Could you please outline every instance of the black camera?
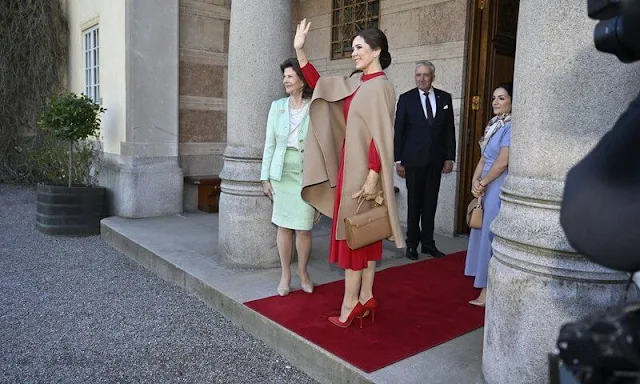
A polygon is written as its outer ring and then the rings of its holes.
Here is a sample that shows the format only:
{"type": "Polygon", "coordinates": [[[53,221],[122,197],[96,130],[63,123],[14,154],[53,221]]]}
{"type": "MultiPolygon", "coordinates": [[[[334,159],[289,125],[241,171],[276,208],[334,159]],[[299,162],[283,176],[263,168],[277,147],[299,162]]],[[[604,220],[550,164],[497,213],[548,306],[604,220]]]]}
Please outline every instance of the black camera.
{"type": "MultiPolygon", "coordinates": [[[[603,313],[594,314],[580,321],[563,325],[557,342],[557,350],[555,355],[559,357],[563,368],[574,378],[576,383],[592,384],[607,383],[635,383],[640,382],[640,304],[632,304],[624,307],[611,309],[603,313]]],[[[556,382],[562,383],[571,381],[560,380],[556,382]]]]}
{"type": "Polygon", "coordinates": [[[594,32],[594,40],[596,48],[600,51],[608,53],[615,54],[622,62],[629,63],[640,60],[640,28],[638,24],[640,21],[640,0],[588,0],[588,13],[589,17],[600,21],[596,26],[594,32]]]}
{"type": "MultiPolygon", "coordinates": [[[[640,205],[638,201],[640,194],[640,158],[637,153],[640,139],[640,96],[639,94],[594,148],[568,172],[561,206],[560,221],[568,240],[574,249],[591,261],[611,269],[632,273],[640,270],[640,244],[637,240],[640,235],[640,205]]],[[[551,384],[640,384],[640,303],[634,303],[595,314],[562,326],[555,349],[549,356],[549,378],[551,384]]],[[[595,47],[600,51],[616,55],[624,64],[640,60],[640,0],[588,0],[588,16],[599,21],[594,30],[595,47]]],[[[630,279],[627,289],[633,286],[630,279]]]]}

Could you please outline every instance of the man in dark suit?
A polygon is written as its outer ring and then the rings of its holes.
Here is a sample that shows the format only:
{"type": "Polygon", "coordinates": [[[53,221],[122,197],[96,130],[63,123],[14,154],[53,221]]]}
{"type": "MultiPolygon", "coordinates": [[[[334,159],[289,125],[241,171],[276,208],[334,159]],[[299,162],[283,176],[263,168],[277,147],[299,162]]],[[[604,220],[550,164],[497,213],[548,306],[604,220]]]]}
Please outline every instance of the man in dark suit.
{"type": "Polygon", "coordinates": [[[435,67],[429,61],[420,61],[416,63],[415,74],[416,88],[400,95],[397,106],[395,121],[394,148],[397,173],[400,177],[405,178],[408,196],[407,235],[407,246],[406,257],[413,260],[418,260],[417,245],[421,243],[421,252],[434,257],[444,257],[443,253],[437,249],[433,237],[435,215],[441,178],[441,174],[452,172],[456,149],[454,117],[451,94],[432,87],[432,83],[435,78],[435,67]]]}

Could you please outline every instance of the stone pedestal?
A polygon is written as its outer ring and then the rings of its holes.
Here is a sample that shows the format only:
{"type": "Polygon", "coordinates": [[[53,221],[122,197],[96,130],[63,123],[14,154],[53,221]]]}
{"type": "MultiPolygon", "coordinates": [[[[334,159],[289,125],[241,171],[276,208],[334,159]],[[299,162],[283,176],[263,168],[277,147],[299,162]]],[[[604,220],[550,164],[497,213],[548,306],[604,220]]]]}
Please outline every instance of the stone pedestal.
{"type": "Polygon", "coordinates": [[[589,262],[571,249],[559,223],[559,209],[567,171],[593,147],[634,97],[640,84],[638,65],[622,65],[614,56],[597,52],[593,44],[594,21],[588,19],[584,2],[571,0],[520,1],[520,8],[515,69],[512,140],[510,152],[509,173],[503,188],[501,212],[491,227],[495,234],[494,255],[490,263],[484,339],[483,372],[488,384],[548,383],[547,354],[553,350],[561,324],[622,302],[627,275],[606,269],[589,262]]]}
{"type": "Polygon", "coordinates": [[[271,201],[264,196],[260,180],[261,163],[268,112],[272,101],[285,96],[279,64],[292,55],[291,12],[291,0],[258,1],[250,0],[233,0],[231,7],[228,70],[228,108],[227,147],[224,154],[224,165],[220,176],[222,180],[219,219],[219,252],[224,262],[239,267],[271,267],[279,264],[276,242],[276,228],[271,222],[271,201]]]}
{"type": "Polygon", "coordinates": [[[182,212],[183,175],[178,163],[178,18],[179,0],[165,1],[160,7],[155,0],[138,0],[125,3],[126,58],[123,69],[126,73],[126,110],[108,109],[107,113],[125,113],[125,127],[119,154],[106,154],[100,176],[100,184],[107,187],[110,213],[118,216],[136,218],[173,214],[182,212]]]}

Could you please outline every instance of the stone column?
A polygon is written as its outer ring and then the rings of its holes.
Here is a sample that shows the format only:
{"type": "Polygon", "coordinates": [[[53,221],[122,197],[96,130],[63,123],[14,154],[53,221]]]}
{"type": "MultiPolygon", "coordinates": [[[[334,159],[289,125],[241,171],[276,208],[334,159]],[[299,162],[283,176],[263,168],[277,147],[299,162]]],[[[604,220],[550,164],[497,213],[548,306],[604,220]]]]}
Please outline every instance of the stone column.
{"type": "Polygon", "coordinates": [[[284,96],[282,77],[279,64],[292,55],[291,12],[291,0],[256,1],[252,0],[234,0],[231,5],[231,17],[229,38],[227,147],[224,154],[224,165],[220,176],[222,180],[219,219],[219,252],[225,262],[238,267],[270,267],[278,265],[279,259],[277,251],[275,226],[270,221],[272,204],[263,194],[260,178],[261,161],[266,129],[267,115],[272,101],[284,96]]]}
{"type": "Polygon", "coordinates": [[[623,299],[626,275],[597,266],[574,252],[568,243],[559,222],[559,210],[566,174],[570,168],[590,150],[636,95],[640,80],[638,65],[623,65],[612,55],[597,52],[593,44],[593,29],[595,22],[587,18],[586,2],[571,0],[520,1],[515,72],[512,141],[508,176],[502,191],[502,209],[491,227],[496,236],[493,244],[494,255],[490,263],[488,296],[484,336],[483,373],[488,384],[548,383],[547,354],[553,350],[561,325],[618,303],[623,299]]]}
{"type": "Polygon", "coordinates": [[[109,204],[112,215],[135,218],[174,214],[182,211],[183,176],[178,160],[178,0],[168,0],[160,6],[156,0],[126,1],[124,26],[125,48],[125,61],[123,69],[126,73],[126,110],[111,109],[108,113],[125,114],[125,129],[120,144],[120,154],[106,154],[103,170],[100,175],[100,184],[108,187],[109,204]]]}

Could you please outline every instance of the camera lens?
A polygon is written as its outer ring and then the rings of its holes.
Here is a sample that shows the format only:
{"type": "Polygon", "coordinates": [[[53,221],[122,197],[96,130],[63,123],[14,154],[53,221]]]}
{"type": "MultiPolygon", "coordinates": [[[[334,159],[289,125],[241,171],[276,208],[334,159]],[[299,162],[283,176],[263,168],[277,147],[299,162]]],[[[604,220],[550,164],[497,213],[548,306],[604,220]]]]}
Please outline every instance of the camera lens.
{"type": "Polygon", "coordinates": [[[616,17],[598,22],[594,30],[594,39],[596,47],[598,50],[609,53],[617,53],[619,47],[618,43],[617,26],[620,17],[616,17]]]}
{"type": "Polygon", "coordinates": [[[634,52],[625,45],[623,43],[624,39],[623,18],[619,16],[606,20],[600,21],[596,26],[594,30],[594,40],[597,50],[604,52],[614,54],[623,62],[633,62],[636,58],[634,52]]]}

